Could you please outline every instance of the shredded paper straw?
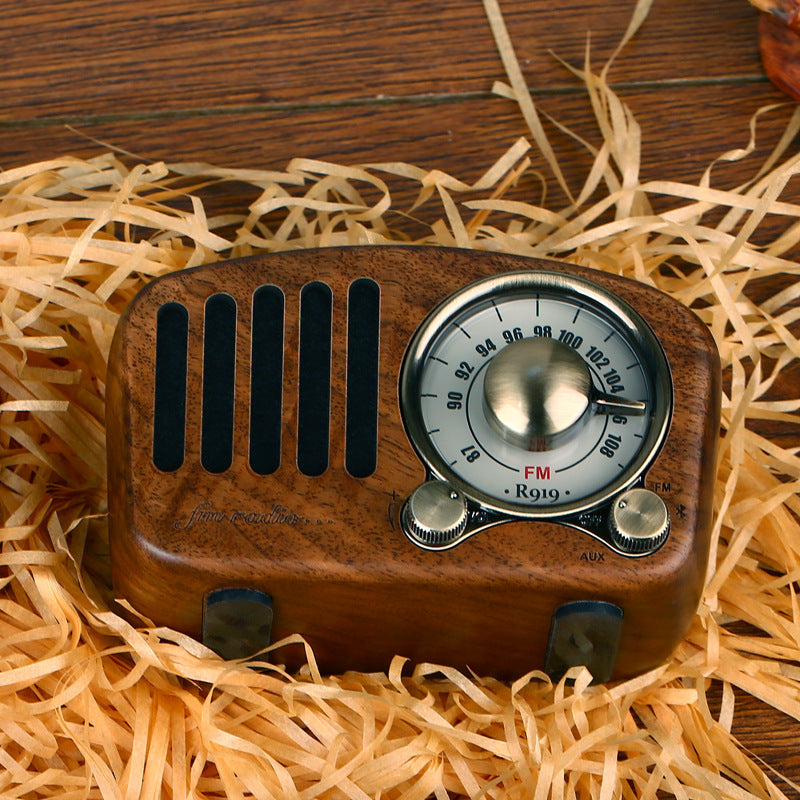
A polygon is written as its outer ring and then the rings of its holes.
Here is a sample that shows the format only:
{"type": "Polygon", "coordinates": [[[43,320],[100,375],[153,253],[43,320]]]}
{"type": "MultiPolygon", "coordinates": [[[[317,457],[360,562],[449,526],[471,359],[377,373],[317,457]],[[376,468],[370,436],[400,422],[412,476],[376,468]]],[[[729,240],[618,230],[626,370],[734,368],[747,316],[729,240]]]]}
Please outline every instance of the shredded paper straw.
{"type": "MultiPolygon", "coordinates": [[[[296,158],[282,172],[224,169],[205,164],[133,164],[109,152],[88,160],[63,158],[0,172],[0,504],[4,524],[0,532],[0,795],[4,798],[429,798],[735,798],[779,798],[798,791],[740,746],[731,732],[741,691],[800,721],[800,623],[796,593],[800,570],[798,325],[800,208],[784,190],[800,168],[789,146],[800,128],[797,112],[774,150],[735,188],[715,185],[715,164],[695,183],[640,178],[641,135],[637,120],[607,83],[607,71],[572,70],[584,84],[597,121],[596,142],[581,141],[592,161],[581,186],[569,186],[525,85],[495,1],[486,7],[510,80],[495,92],[518,103],[532,135],[516,143],[474,183],[402,163],[344,166],[296,158]],[[118,613],[108,571],[103,410],[106,360],[116,320],[131,298],[153,277],[186,267],[259,252],[362,243],[449,245],[555,258],[628,276],[660,288],[696,310],[716,338],[724,369],[723,415],[711,558],[706,590],[692,628],[668,664],[628,682],[593,687],[584,669],[556,684],[536,671],[509,685],[434,665],[409,666],[398,656],[382,674],[321,675],[308,648],[308,666],[295,676],[274,665],[259,670],[221,660],[189,638],[118,613]],[[556,208],[525,193],[540,171],[550,172],[568,200],[556,208]],[[257,198],[246,207],[215,217],[206,198],[244,187],[257,198]],[[399,207],[397,195],[415,198],[399,207]]],[[[748,165],[756,149],[758,114],[742,148],[718,157],[748,165]]],[[[626,39],[648,10],[641,4],[626,39]]]]}

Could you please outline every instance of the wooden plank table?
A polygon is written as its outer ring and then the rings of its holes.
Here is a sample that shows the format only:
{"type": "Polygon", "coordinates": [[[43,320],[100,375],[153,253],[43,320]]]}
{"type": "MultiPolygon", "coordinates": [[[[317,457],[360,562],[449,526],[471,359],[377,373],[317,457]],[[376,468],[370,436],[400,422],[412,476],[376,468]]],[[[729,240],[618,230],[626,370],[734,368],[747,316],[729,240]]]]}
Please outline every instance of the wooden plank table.
{"type": "MultiPolygon", "coordinates": [[[[481,4],[464,0],[331,3],[327,0],[252,2],[245,0],[139,0],[129,3],[30,0],[6,6],[0,37],[3,100],[0,118],[0,166],[7,168],[68,153],[89,157],[102,151],[96,140],[105,141],[147,160],[204,161],[224,166],[282,169],[294,155],[351,163],[400,160],[445,170],[465,180],[477,178],[518,137],[529,133],[515,104],[490,94],[493,81],[506,78],[481,4]]],[[[745,0],[700,3],[687,0],[656,0],[646,24],[613,66],[611,81],[643,127],[643,177],[696,181],[711,161],[726,150],[747,146],[749,119],[760,107],[785,100],[766,79],[758,55],[757,14],[745,0]]],[[[596,138],[592,112],[578,81],[550,53],[581,67],[590,30],[592,64],[598,67],[610,56],[628,24],[632,2],[567,0],[557,5],[506,0],[501,6],[521,65],[540,109],[583,135],[596,138]]],[[[800,782],[800,724],[740,695],[733,729],[745,746],[796,782],[800,782]]],[[[575,182],[587,165],[587,157],[551,126],[550,131],[569,180],[575,182]]],[[[764,152],[774,143],[792,108],[767,113],[762,122],[764,152]]],[[[753,174],[755,160],[720,167],[720,181],[731,185],[753,174]]]]}

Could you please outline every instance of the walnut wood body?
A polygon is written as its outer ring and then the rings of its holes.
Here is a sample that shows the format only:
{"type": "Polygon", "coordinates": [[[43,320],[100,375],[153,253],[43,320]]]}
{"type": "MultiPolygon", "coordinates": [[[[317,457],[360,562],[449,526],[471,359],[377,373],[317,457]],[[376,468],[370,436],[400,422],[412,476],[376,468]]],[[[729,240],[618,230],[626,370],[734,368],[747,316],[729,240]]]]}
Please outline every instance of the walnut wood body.
{"type": "MultiPolygon", "coordinates": [[[[366,247],[305,251],[248,258],[180,272],[152,282],[131,304],[118,327],[109,367],[108,428],[112,566],[116,590],[155,621],[199,636],[204,595],[213,589],[235,586],[258,588],[274,597],[273,640],[298,631],[309,640],[324,671],[384,670],[396,652],[417,661],[435,661],[507,678],[543,666],[552,613],[562,602],[599,599],[620,605],[625,615],[615,676],[632,675],[660,663],[678,643],[696,610],[706,570],[719,413],[719,363],[713,344],[700,320],[670,297],[628,280],[554,262],[439,248],[366,247]],[[429,310],[449,293],[486,275],[527,268],[563,271],[587,278],[624,298],[649,322],[664,347],[674,378],[674,412],[666,442],[647,474],[646,485],[661,492],[670,510],[673,528],[665,545],[651,556],[627,559],[581,531],[557,523],[515,522],[494,527],[443,553],[416,548],[401,532],[396,519],[400,503],[426,476],[405,435],[397,400],[398,377],[406,343],[429,310]],[[379,438],[377,470],[364,480],[351,477],[344,468],[346,316],[347,286],[358,277],[372,277],[381,287],[379,438]],[[298,309],[300,289],[311,280],[325,281],[334,293],[330,465],[319,478],[302,475],[296,465],[298,309]],[[271,476],[257,476],[248,466],[250,300],[256,287],[275,284],[285,293],[284,378],[281,467],[271,476]],[[200,465],[200,440],[203,306],[207,298],[220,290],[231,294],[239,305],[233,466],[223,474],[209,474],[200,465]],[[180,302],[190,311],[185,462],[176,472],[162,473],[151,462],[156,313],[166,301],[180,302]],[[287,511],[289,521],[251,524],[241,514],[270,514],[277,505],[287,511]],[[202,502],[222,520],[188,522],[202,502]]],[[[275,658],[294,666],[302,654],[288,650],[275,658]]]]}

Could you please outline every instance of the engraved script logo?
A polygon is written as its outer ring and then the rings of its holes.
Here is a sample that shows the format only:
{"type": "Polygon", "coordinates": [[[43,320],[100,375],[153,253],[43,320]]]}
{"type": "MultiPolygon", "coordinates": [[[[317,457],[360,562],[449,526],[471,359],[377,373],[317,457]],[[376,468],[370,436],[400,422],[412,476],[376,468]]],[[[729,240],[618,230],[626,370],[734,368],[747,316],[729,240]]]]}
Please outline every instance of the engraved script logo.
{"type": "Polygon", "coordinates": [[[202,501],[196,505],[188,517],[182,520],[174,520],[173,527],[178,530],[187,530],[198,524],[205,523],[217,523],[228,522],[243,525],[290,525],[295,526],[304,522],[308,524],[309,520],[276,503],[270,511],[246,511],[237,509],[229,511],[216,508],[210,501],[202,501]]]}

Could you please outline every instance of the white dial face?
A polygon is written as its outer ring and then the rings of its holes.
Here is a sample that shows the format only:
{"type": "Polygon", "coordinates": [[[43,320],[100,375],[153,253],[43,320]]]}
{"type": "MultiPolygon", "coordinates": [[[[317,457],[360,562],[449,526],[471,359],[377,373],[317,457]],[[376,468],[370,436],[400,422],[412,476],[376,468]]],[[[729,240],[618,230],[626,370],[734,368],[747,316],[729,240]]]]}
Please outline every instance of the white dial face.
{"type": "MultiPolygon", "coordinates": [[[[653,424],[664,426],[664,408],[656,415],[656,406],[661,403],[653,376],[654,364],[638,336],[613,311],[587,296],[545,287],[532,291],[499,293],[467,304],[434,333],[419,360],[418,405],[420,424],[433,456],[435,472],[479,496],[492,507],[517,513],[550,516],[591,505],[634,479],[654,446],[653,424]],[[521,339],[546,338],[557,344],[546,346],[561,353],[568,348],[581,357],[585,366],[573,359],[592,378],[585,413],[558,436],[523,445],[489,421],[484,386],[491,361],[521,339]]],[[[542,402],[557,406],[570,400],[557,391],[542,402]]]]}

